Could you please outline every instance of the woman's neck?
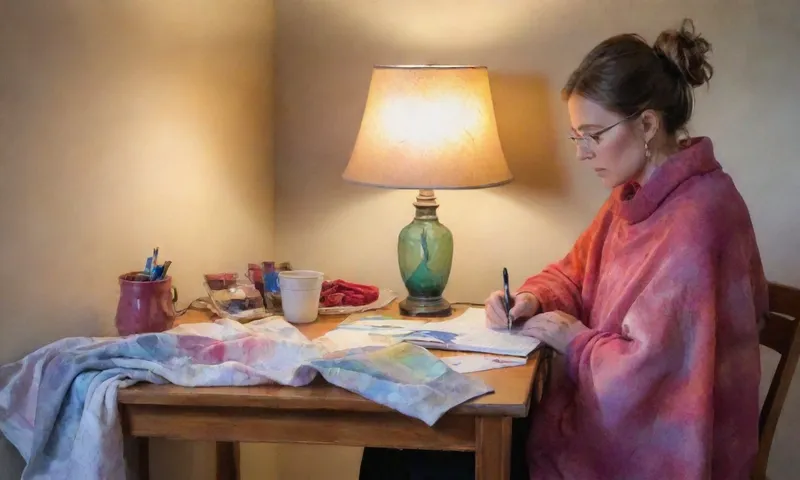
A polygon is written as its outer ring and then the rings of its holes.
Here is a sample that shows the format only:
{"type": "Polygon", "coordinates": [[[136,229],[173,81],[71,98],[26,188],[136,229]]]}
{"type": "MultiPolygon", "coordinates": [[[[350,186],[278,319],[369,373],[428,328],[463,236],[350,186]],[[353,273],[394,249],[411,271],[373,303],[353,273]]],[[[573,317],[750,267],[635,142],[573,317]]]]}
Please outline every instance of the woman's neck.
{"type": "Polygon", "coordinates": [[[669,157],[680,151],[681,147],[676,138],[673,137],[659,143],[659,147],[651,148],[651,154],[639,174],[635,180],[639,185],[643,185],[648,181],[659,166],[666,162],[669,157]]]}

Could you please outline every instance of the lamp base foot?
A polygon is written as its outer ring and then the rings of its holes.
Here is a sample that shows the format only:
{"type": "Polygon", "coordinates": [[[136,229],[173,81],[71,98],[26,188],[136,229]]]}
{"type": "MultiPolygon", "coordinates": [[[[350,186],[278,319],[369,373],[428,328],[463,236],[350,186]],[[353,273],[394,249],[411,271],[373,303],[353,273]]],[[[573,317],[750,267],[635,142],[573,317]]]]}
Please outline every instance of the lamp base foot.
{"type": "Polygon", "coordinates": [[[399,308],[401,315],[413,317],[447,317],[452,315],[452,309],[450,303],[442,297],[425,298],[419,297],[409,297],[400,302],[399,308]]]}

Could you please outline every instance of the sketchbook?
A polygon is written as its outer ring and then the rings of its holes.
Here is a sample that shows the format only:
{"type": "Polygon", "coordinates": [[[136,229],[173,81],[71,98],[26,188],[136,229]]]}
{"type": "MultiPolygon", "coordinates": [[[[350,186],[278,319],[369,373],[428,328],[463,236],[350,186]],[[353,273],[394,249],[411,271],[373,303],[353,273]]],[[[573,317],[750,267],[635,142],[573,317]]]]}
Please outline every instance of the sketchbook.
{"type": "Polygon", "coordinates": [[[522,366],[526,364],[527,359],[518,357],[478,354],[471,353],[469,354],[449,356],[441,358],[442,362],[458,373],[469,373],[509,367],[522,366]]]}
{"type": "Polygon", "coordinates": [[[493,354],[526,357],[540,345],[539,340],[519,334],[519,326],[510,331],[489,329],[485,324],[485,311],[481,308],[470,308],[457,317],[442,321],[405,320],[383,314],[360,314],[352,315],[330,333],[332,338],[336,338],[339,344],[351,347],[362,342],[376,344],[391,344],[397,342],[406,342],[433,349],[493,354]]]}

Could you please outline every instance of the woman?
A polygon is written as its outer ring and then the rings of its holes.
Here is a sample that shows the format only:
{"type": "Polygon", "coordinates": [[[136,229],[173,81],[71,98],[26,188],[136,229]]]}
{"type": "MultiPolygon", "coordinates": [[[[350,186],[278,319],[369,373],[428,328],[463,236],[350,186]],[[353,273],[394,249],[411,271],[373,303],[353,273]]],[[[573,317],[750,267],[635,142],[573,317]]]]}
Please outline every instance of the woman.
{"type": "MultiPolygon", "coordinates": [[[[652,47],[635,35],[615,35],[594,48],[570,77],[564,89],[578,157],[613,192],[565,258],[526,280],[513,296],[512,321],[522,324],[522,331],[545,342],[558,352],[549,389],[533,414],[527,450],[528,472],[533,479],[747,479],[757,448],[758,390],[760,371],[757,321],[766,311],[766,283],[748,211],[736,188],[715,159],[710,138],[681,138],[693,110],[693,88],[707,83],[714,71],[705,57],[711,45],[695,33],[691,21],[685,20],[680,29],[662,32],[652,47]]],[[[502,292],[493,292],[486,301],[488,325],[506,328],[502,292]]]]}

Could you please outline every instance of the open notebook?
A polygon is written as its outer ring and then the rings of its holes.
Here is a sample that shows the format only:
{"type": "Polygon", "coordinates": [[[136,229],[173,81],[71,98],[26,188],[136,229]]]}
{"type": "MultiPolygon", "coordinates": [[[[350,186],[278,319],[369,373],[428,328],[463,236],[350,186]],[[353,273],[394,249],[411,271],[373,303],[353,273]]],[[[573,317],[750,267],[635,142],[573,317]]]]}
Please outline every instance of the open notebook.
{"type": "Polygon", "coordinates": [[[540,342],[536,339],[519,334],[519,326],[510,331],[489,329],[485,324],[485,311],[481,308],[469,308],[461,315],[452,319],[441,321],[406,320],[379,314],[358,314],[350,317],[329,334],[332,340],[336,339],[342,343],[379,345],[384,345],[403,341],[434,349],[486,353],[525,357],[538,347],[540,342]]]}

